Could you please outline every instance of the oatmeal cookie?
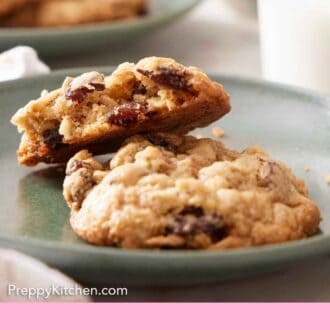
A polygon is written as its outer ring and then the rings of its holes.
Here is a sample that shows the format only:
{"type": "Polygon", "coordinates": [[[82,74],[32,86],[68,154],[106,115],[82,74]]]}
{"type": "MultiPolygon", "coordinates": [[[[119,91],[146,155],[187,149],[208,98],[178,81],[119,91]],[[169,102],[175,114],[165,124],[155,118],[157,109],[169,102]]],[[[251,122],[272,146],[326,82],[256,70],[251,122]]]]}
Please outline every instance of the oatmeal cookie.
{"type": "MultiPolygon", "coordinates": [[[[7,26],[43,27],[72,26],[96,22],[100,22],[132,18],[146,13],[147,9],[147,0],[59,0],[29,0],[25,0],[28,4],[25,6],[21,7],[5,19],[1,24],[7,26]]],[[[24,0],[15,0],[18,2],[24,0]]]]}
{"type": "Polygon", "coordinates": [[[191,137],[165,134],[131,136],[107,164],[102,164],[95,160],[90,153],[85,150],[79,152],[68,162],[64,184],[64,196],[71,210],[71,224],[74,231],[81,237],[91,243],[98,245],[106,245],[127,248],[180,248],[203,249],[223,249],[263,245],[301,239],[316,233],[320,220],[319,208],[309,198],[304,182],[296,178],[285,165],[268,157],[266,153],[259,148],[249,148],[242,152],[227,150],[221,142],[205,138],[199,139],[191,137]]]}
{"type": "Polygon", "coordinates": [[[185,67],[172,59],[151,57],[143,59],[136,64],[124,63],[110,76],[95,72],[89,72],[75,78],[68,77],[60,89],[50,92],[45,91],[38,100],[32,101],[13,116],[12,122],[23,135],[18,152],[19,163],[29,166],[33,166],[40,162],[51,163],[65,162],[78,151],[85,147],[95,154],[115,151],[125,138],[139,133],[168,131],[183,134],[197,127],[205,126],[216,120],[230,111],[230,98],[221,85],[210,80],[206,75],[196,68],[192,67],[185,67]]]}
{"type": "Polygon", "coordinates": [[[36,2],[41,0],[0,0],[0,17],[2,17],[9,14],[15,10],[25,6],[36,2]]]}

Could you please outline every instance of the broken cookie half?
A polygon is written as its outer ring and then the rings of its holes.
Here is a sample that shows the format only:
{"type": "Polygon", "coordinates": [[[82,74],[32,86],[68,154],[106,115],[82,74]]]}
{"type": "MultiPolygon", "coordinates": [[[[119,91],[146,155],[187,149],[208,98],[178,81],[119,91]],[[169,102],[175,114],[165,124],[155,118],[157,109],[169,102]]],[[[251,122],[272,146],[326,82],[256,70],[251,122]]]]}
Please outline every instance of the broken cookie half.
{"type": "Polygon", "coordinates": [[[220,84],[212,81],[203,73],[194,67],[185,67],[172,59],[151,57],[143,59],[136,64],[126,63],[121,65],[109,77],[97,72],[89,72],[75,78],[67,77],[60,89],[50,92],[43,92],[38,100],[32,101],[13,116],[12,122],[23,134],[18,153],[19,162],[24,165],[33,166],[40,162],[51,163],[60,163],[65,162],[78,151],[84,147],[95,154],[115,151],[126,138],[135,134],[158,132],[172,132],[184,134],[195,128],[205,126],[218,119],[230,111],[230,100],[228,95],[220,84]]]}

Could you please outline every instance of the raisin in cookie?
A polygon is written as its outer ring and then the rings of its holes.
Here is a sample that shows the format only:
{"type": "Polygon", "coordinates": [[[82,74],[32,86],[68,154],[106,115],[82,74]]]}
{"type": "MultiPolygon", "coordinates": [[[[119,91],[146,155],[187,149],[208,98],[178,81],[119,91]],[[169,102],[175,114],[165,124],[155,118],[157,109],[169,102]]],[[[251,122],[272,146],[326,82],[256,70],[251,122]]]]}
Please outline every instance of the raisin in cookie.
{"type": "Polygon", "coordinates": [[[321,217],[317,206],[309,198],[303,181],[297,179],[285,165],[271,159],[259,148],[250,148],[240,153],[226,149],[222,143],[209,139],[197,139],[192,137],[163,134],[151,135],[130,137],[112,159],[109,164],[102,164],[97,161],[85,150],[78,153],[68,162],[66,176],[64,183],[64,196],[71,210],[71,224],[74,231],[82,238],[93,244],[114,246],[126,248],[189,248],[204,249],[209,248],[222,249],[262,245],[299,239],[315,234],[321,217]]]}
{"type": "Polygon", "coordinates": [[[12,119],[12,123],[17,126],[19,131],[24,132],[18,152],[19,163],[29,166],[33,166],[40,162],[50,163],[65,162],[78,151],[85,147],[94,153],[98,153],[115,151],[125,138],[139,133],[168,131],[180,133],[185,133],[195,128],[207,125],[230,111],[230,104],[229,97],[221,85],[210,80],[204,73],[193,67],[185,67],[172,59],[152,57],[141,60],[136,64],[128,63],[122,64],[112,75],[108,76],[95,72],[86,73],[76,78],[67,78],[60,89],[50,92],[43,92],[39,99],[31,102],[16,113],[12,119]]]}
{"type": "Polygon", "coordinates": [[[27,27],[44,27],[71,26],[85,24],[95,22],[100,22],[131,18],[141,15],[147,11],[147,0],[57,0],[45,0],[41,1],[34,0],[30,0],[31,4],[21,7],[5,19],[1,24],[6,26],[27,27]]]}

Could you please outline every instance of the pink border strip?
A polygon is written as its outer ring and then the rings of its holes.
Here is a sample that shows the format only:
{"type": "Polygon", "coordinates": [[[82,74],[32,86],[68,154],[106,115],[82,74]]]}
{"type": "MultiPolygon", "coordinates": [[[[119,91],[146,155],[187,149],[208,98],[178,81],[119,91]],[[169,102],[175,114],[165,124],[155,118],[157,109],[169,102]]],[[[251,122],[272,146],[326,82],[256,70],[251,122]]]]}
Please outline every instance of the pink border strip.
{"type": "Polygon", "coordinates": [[[197,329],[201,330],[222,329],[284,330],[289,329],[309,330],[314,329],[320,330],[329,328],[329,316],[330,304],[211,304],[207,303],[189,304],[155,304],[147,303],[139,304],[135,303],[127,304],[74,304],[0,304],[0,329],[41,329],[46,330],[87,329],[91,330],[100,329],[112,329],[119,330],[127,328],[133,330],[140,328],[144,330],[172,330],[197,329]]]}

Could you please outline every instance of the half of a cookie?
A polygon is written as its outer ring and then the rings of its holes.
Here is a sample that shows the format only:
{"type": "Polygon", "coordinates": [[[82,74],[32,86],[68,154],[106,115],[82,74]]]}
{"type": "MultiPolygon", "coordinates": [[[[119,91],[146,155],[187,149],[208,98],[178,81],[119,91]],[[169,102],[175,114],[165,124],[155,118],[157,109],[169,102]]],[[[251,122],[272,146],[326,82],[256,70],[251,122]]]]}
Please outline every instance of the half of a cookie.
{"type": "Polygon", "coordinates": [[[194,67],[185,67],[172,59],[151,57],[142,60],[136,64],[124,63],[111,75],[105,77],[102,73],[92,72],[87,73],[75,78],[67,78],[61,88],[52,92],[43,92],[38,100],[32,101],[13,116],[12,122],[23,135],[18,152],[19,163],[29,166],[33,166],[40,162],[51,163],[58,163],[67,161],[76,151],[85,148],[96,154],[115,151],[126,137],[139,133],[161,132],[168,131],[184,134],[195,128],[205,126],[218,119],[230,111],[230,100],[228,95],[220,84],[212,81],[203,73],[194,67]]]}
{"type": "Polygon", "coordinates": [[[208,248],[223,249],[263,245],[301,239],[317,233],[320,220],[320,213],[315,203],[309,199],[304,183],[295,177],[285,165],[270,158],[259,148],[250,148],[240,153],[226,149],[221,142],[208,139],[197,139],[187,136],[175,136],[166,134],[130,137],[108,164],[102,164],[97,161],[85,150],[78,153],[68,162],[66,176],[64,183],[64,196],[71,210],[71,226],[79,236],[93,244],[130,248],[189,248],[204,249],[208,248]]]}

